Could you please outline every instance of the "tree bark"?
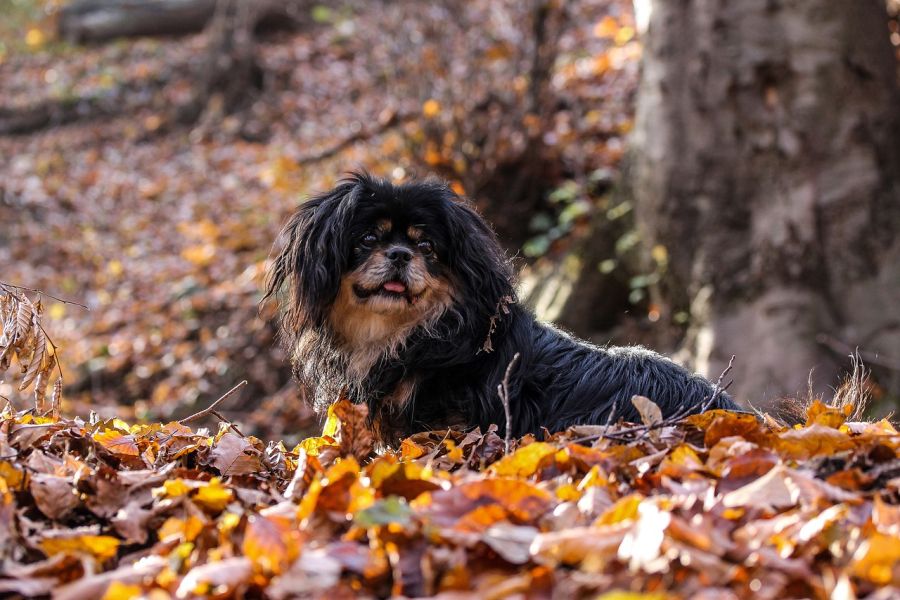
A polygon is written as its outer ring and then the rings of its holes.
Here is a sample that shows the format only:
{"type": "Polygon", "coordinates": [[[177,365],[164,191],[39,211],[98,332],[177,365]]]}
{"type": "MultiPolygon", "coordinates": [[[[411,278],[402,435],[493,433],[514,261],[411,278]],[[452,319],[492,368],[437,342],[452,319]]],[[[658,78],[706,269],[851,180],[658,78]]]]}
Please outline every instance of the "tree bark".
{"type": "Polygon", "coordinates": [[[651,8],[631,158],[631,172],[638,225],[648,248],[659,243],[668,249],[669,268],[662,290],[672,309],[686,308],[692,317],[683,353],[696,369],[715,376],[736,355],[733,390],[737,397],[765,407],[783,395],[805,394],[812,369],[814,391],[827,396],[846,363],[840,344],[879,356],[885,366],[879,379],[895,396],[900,393],[900,381],[890,362],[900,359],[900,102],[897,84],[897,64],[889,40],[884,0],[837,2],[833,0],[643,0],[651,8]]]}

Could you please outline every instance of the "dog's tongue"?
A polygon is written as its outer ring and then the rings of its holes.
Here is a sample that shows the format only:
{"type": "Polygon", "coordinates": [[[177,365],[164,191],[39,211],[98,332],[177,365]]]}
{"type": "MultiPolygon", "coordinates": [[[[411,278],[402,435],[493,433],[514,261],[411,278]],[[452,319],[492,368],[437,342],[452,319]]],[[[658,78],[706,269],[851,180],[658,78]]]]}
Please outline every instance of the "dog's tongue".
{"type": "Polygon", "coordinates": [[[399,293],[403,293],[406,291],[406,287],[402,283],[395,281],[390,281],[383,285],[384,289],[390,292],[399,293]]]}

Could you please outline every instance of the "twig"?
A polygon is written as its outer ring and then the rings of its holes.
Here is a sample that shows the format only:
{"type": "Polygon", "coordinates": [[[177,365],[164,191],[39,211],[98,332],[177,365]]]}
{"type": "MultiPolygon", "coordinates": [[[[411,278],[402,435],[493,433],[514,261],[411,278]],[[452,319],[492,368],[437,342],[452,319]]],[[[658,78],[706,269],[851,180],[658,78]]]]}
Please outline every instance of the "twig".
{"type": "Polygon", "coordinates": [[[248,383],[246,379],[237,384],[220,397],[208,407],[179,421],[179,424],[185,425],[190,422],[211,414],[221,421],[226,423],[237,433],[242,437],[245,437],[237,428],[234,424],[220,415],[215,409],[220,403],[233,394],[248,383]]]}
{"type": "Polygon", "coordinates": [[[603,431],[598,439],[599,440],[603,440],[608,431],[617,412],[618,406],[618,398],[613,403],[609,414],[605,422],[603,431]]]}
{"type": "Polygon", "coordinates": [[[215,411],[211,411],[210,413],[221,421],[227,423],[231,429],[241,437],[246,437],[238,428],[234,423],[222,416],[219,412],[215,411]]]}
{"type": "Polygon", "coordinates": [[[1,281],[0,282],[0,287],[7,288],[15,288],[15,289],[28,291],[49,297],[62,303],[81,307],[89,311],[89,307],[80,303],[63,299],[45,292],[39,289],[16,285],[1,281]]]}
{"type": "Polygon", "coordinates": [[[718,378],[714,386],[713,392],[708,401],[704,404],[699,412],[706,412],[725,389],[731,385],[730,381],[723,389],[722,385],[722,381],[727,374],[733,369],[733,363],[735,359],[735,355],[732,355],[729,361],[728,365],[718,378]]]}
{"type": "Polygon", "coordinates": [[[505,454],[509,453],[511,442],[512,421],[509,396],[509,381],[512,370],[520,357],[520,353],[517,352],[513,357],[507,367],[502,381],[497,388],[499,397],[504,408],[506,424],[504,441],[505,445],[505,454]]]}

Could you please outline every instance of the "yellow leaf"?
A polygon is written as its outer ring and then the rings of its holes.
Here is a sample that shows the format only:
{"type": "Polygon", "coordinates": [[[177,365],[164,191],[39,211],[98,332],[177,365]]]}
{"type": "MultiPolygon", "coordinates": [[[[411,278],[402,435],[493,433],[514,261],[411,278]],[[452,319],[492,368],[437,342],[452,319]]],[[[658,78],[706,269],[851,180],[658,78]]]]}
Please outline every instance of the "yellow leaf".
{"type": "Polygon", "coordinates": [[[595,521],[594,525],[612,525],[623,521],[636,519],[638,514],[638,508],[641,502],[645,498],[641,495],[636,493],[621,498],[614,504],[610,507],[595,521]]]}
{"type": "Polygon", "coordinates": [[[110,275],[116,277],[122,274],[124,270],[123,264],[118,260],[111,260],[107,265],[107,270],[110,275]]]}
{"type": "Polygon", "coordinates": [[[28,46],[32,48],[36,48],[43,45],[47,39],[44,34],[40,29],[33,27],[27,30],[25,37],[25,41],[28,46]]]}
{"type": "Polygon", "coordinates": [[[199,489],[192,499],[195,503],[214,512],[221,512],[233,498],[233,491],[223,486],[218,478],[213,478],[208,483],[199,489]]]}
{"type": "Polygon", "coordinates": [[[652,257],[657,264],[661,266],[665,266],[668,262],[668,252],[666,246],[661,244],[657,244],[652,247],[651,253],[652,257]]]}
{"type": "Polygon", "coordinates": [[[65,305],[61,303],[55,303],[51,305],[48,313],[51,319],[56,320],[62,319],[64,317],[66,312],[65,305]]]}
{"type": "MultiPolygon", "coordinates": [[[[322,450],[328,448],[338,448],[335,440],[329,436],[322,436],[320,437],[313,437],[302,440],[294,450],[297,451],[303,450],[310,456],[319,456],[322,450]]],[[[328,426],[326,422],[326,427],[328,426]]]]}
{"type": "Polygon", "coordinates": [[[24,478],[24,473],[13,465],[12,463],[5,461],[0,461],[0,479],[6,482],[6,483],[9,488],[19,488],[24,478]]]}
{"type": "Polygon", "coordinates": [[[424,116],[428,118],[432,118],[437,116],[441,111],[442,108],[440,102],[434,99],[429,99],[423,103],[422,111],[424,116]]]}
{"type": "Polygon", "coordinates": [[[616,32],[614,40],[617,45],[623,45],[630,41],[635,35],[635,31],[633,27],[627,26],[623,26],[616,32]]]}
{"type": "Polygon", "coordinates": [[[178,478],[173,480],[168,480],[164,482],[162,488],[163,494],[167,497],[176,497],[186,495],[193,488],[186,483],[183,479],[178,478]]]}
{"type": "Polygon", "coordinates": [[[225,534],[227,534],[234,530],[239,524],[241,520],[240,514],[229,512],[219,519],[218,526],[219,531],[225,534]]]}
{"type": "Polygon", "coordinates": [[[463,461],[464,457],[463,449],[459,447],[451,440],[446,440],[444,443],[448,450],[447,457],[455,463],[459,463],[463,461]]]}
{"type": "Polygon", "coordinates": [[[529,477],[536,472],[545,458],[556,453],[557,448],[550,444],[542,442],[534,442],[513,452],[492,465],[489,470],[496,475],[506,477],[529,477]]]}
{"type": "Polygon", "coordinates": [[[119,540],[115,537],[99,535],[82,535],[73,537],[52,537],[41,540],[40,544],[43,551],[49,556],[62,553],[75,554],[88,554],[101,561],[113,558],[118,550],[119,540]]]}
{"type": "Polygon", "coordinates": [[[181,257],[198,266],[206,266],[210,264],[215,257],[216,253],[216,247],[212,244],[207,243],[205,244],[195,245],[185,248],[181,253],[181,257]]]}
{"type": "Polygon", "coordinates": [[[175,539],[181,542],[193,542],[202,530],[204,526],[203,521],[195,516],[191,515],[186,519],[180,519],[175,517],[171,517],[166,520],[158,530],[158,534],[160,541],[166,541],[170,539],[175,539]]]}
{"type": "Polygon", "coordinates": [[[600,467],[594,464],[578,484],[578,490],[583,491],[590,487],[594,487],[598,486],[602,487],[608,485],[608,480],[605,474],[601,472],[600,467]]]}
{"type": "Polygon", "coordinates": [[[559,500],[576,502],[581,498],[582,494],[578,487],[571,483],[566,483],[559,486],[556,490],[556,495],[559,500]]]}
{"type": "Polygon", "coordinates": [[[126,584],[119,581],[113,581],[106,590],[101,600],[129,600],[140,597],[142,594],[142,589],[140,586],[131,584],[126,584]]]}
{"type": "Polygon", "coordinates": [[[852,566],[852,573],[877,585],[900,584],[900,542],[896,536],[876,533],[862,543],[855,554],[852,566]]]}

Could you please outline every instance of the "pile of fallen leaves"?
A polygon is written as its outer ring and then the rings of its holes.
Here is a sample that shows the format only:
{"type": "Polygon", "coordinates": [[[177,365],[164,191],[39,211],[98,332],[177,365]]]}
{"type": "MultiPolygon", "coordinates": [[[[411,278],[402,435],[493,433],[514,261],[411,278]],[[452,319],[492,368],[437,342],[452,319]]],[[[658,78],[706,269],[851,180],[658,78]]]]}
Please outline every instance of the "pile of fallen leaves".
{"type": "Polygon", "coordinates": [[[527,437],[517,441],[507,455],[497,432],[427,431],[404,440],[400,449],[376,451],[363,408],[342,400],[333,406],[323,434],[291,447],[241,435],[224,422],[216,434],[178,424],[129,425],[119,420],[54,420],[6,410],[0,417],[0,593],[59,598],[253,598],[469,595],[481,598],[602,596],[606,598],[896,598],[900,592],[900,436],[889,422],[845,422],[849,411],[813,403],[805,425],[792,428],[752,415],[713,411],[688,418],[677,427],[577,427],[540,441],[527,437]]]}

